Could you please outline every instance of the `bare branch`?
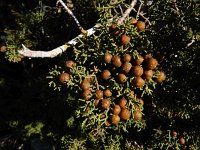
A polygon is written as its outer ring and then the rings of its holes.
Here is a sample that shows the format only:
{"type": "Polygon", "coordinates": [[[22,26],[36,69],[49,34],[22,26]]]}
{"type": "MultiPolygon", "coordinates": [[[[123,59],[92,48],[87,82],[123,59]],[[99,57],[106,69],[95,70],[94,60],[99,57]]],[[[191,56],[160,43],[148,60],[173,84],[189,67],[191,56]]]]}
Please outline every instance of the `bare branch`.
{"type": "Polygon", "coordinates": [[[140,5],[137,12],[136,16],[136,20],[138,20],[138,19],[142,5],[143,5],[143,2],[140,0],[138,1],[140,1],[140,5]]]}
{"type": "MultiPolygon", "coordinates": [[[[141,13],[139,13],[139,17],[140,15],[144,20],[145,18],[145,22],[149,22],[148,23],[150,26],[151,24],[148,18],[147,18],[141,13]]],[[[134,12],[138,12],[134,7],[133,10],[134,12]]]]}
{"type": "Polygon", "coordinates": [[[123,10],[120,4],[118,5],[120,9],[121,15],[123,15],[123,10]]]}
{"type": "Polygon", "coordinates": [[[192,36],[192,38],[191,42],[187,44],[186,48],[190,47],[195,41],[195,36],[192,36]]]}
{"type": "Polygon", "coordinates": [[[124,22],[125,19],[130,13],[136,4],[137,2],[137,0],[133,0],[130,5],[129,7],[125,12],[122,17],[118,20],[117,24],[120,25],[124,22]]]}
{"type": "Polygon", "coordinates": [[[59,3],[60,1],[60,3],[65,9],[68,13],[70,15],[71,15],[74,20],[79,28],[82,28],[78,20],[71,10],[70,10],[62,0],[58,0],[59,3]]]}
{"type": "Polygon", "coordinates": [[[25,56],[26,57],[37,58],[41,57],[39,58],[51,58],[55,57],[60,54],[66,51],[69,46],[72,45],[76,45],[78,43],[78,39],[83,37],[84,36],[89,36],[95,33],[97,28],[101,25],[98,24],[93,27],[87,30],[87,34],[86,35],[82,34],[79,35],[65,44],[54,49],[49,51],[39,51],[31,50],[26,47],[22,44],[22,49],[18,51],[21,55],[25,56]]]}

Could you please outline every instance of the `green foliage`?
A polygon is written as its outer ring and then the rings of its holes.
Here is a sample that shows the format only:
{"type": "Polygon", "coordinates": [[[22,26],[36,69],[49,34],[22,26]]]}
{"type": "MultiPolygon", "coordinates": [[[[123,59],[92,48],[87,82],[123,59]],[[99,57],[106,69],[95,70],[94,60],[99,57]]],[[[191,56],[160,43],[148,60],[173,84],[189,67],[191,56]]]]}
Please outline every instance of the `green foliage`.
{"type": "Polygon", "coordinates": [[[165,3],[157,2],[153,3],[149,8],[149,15],[151,16],[151,20],[155,20],[155,23],[152,28],[152,32],[155,34],[149,33],[149,39],[151,39],[155,49],[164,55],[165,59],[161,65],[167,72],[169,76],[167,84],[165,86],[165,95],[159,96],[160,98],[158,101],[159,105],[167,110],[171,110],[170,112],[183,118],[188,118],[196,111],[192,112],[191,109],[198,108],[197,95],[198,88],[195,88],[198,83],[195,83],[200,70],[196,62],[199,61],[199,51],[198,53],[199,46],[197,41],[191,46],[187,48],[187,44],[192,40],[192,36],[196,36],[199,31],[199,19],[198,15],[196,11],[198,4],[194,1],[178,1],[174,3],[170,1],[166,1],[165,3]],[[172,109],[176,108],[176,110],[172,109]]]}
{"type": "MultiPolygon", "coordinates": [[[[60,73],[59,69],[60,71],[61,69],[61,67],[55,66],[54,68],[49,70],[49,76],[45,77],[48,79],[53,79],[59,75],[60,73]]],[[[55,83],[58,83],[58,80],[53,80],[49,82],[49,87],[55,88],[53,89],[56,90],[58,89],[59,91],[61,87],[55,83]]]]}
{"type": "Polygon", "coordinates": [[[61,139],[61,142],[63,146],[61,148],[64,150],[64,149],[75,150],[86,150],[87,148],[85,146],[86,140],[80,139],[72,139],[72,138],[67,136],[63,136],[61,139]]]}
{"type": "Polygon", "coordinates": [[[35,48],[39,45],[40,41],[41,40],[37,37],[41,37],[44,36],[43,25],[42,21],[44,20],[45,11],[44,11],[40,8],[38,8],[34,10],[24,14],[18,14],[16,17],[16,29],[14,30],[8,28],[5,31],[7,34],[6,44],[9,46],[7,46],[6,59],[7,59],[11,62],[18,63],[16,62],[20,62],[23,57],[17,52],[20,48],[19,46],[23,43],[25,45],[30,48],[35,48]]]}
{"type": "Polygon", "coordinates": [[[155,131],[153,139],[151,145],[149,145],[150,149],[159,149],[157,148],[166,149],[178,149],[176,150],[183,149],[198,149],[199,147],[198,142],[199,144],[199,137],[194,137],[191,133],[189,134],[186,133],[178,134],[177,133],[173,135],[173,131],[174,132],[176,131],[167,130],[163,131],[158,129],[157,131],[155,128],[155,131]],[[186,142],[186,146],[185,144],[186,142]]]}
{"type": "Polygon", "coordinates": [[[45,125],[41,122],[37,122],[29,124],[24,127],[24,131],[26,134],[26,136],[24,137],[28,138],[35,135],[42,136],[42,129],[44,126],[45,125]]]}
{"type": "Polygon", "coordinates": [[[6,53],[5,58],[9,61],[15,63],[21,62],[21,61],[23,57],[23,56],[18,53],[17,51],[18,47],[17,48],[12,46],[9,46],[8,49],[9,49],[6,53]]]}

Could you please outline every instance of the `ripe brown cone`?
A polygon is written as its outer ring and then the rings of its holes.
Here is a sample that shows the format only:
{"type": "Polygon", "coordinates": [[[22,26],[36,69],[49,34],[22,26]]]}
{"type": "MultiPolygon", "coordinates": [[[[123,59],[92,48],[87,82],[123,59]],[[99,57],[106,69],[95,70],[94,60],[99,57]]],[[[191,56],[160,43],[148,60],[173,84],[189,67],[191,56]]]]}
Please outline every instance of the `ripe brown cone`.
{"type": "Polygon", "coordinates": [[[120,113],[120,115],[119,113],[120,118],[125,120],[129,119],[131,114],[129,110],[125,108],[123,108],[120,113]]]}
{"type": "Polygon", "coordinates": [[[121,107],[118,105],[114,105],[112,111],[113,114],[118,115],[121,111],[121,107]]]}
{"type": "Polygon", "coordinates": [[[110,100],[108,99],[103,99],[101,102],[101,107],[104,109],[108,109],[110,106],[110,100]]]}
{"type": "Polygon", "coordinates": [[[88,90],[90,87],[90,82],[86,79],[84,79],[81,83],[80,87],[84,90],[88,90]]]}
{"type": "Polygon", "coordinates": [[[104,55],[104,62],[106,63],[110,63],[112,59],[112,55],[110,53],[106,52],[104,55]]]}
{"type": "Polygon", "coordinates": [[[127,102],[128,101],[124,98],[121,98],[118,103],[118,105],[122,108],[126,108],[127,102]]]}
{"type": "Polygon", "coordinates": [[[142,117],[142,112],[139,110],[138,110],[134,112],[134,120],[137,121],[141,121],[142,117]]]}
{"type": "Polygon", "coordinates": [[[153,75],[153,71],[151,70],[146,70],[142,73],[144,74],[142,75],[144,79],[148,80],[152,79],[153,75]]]}
{"type": "Polygon", "coordinates": [[[110,89],[107,89],[103,91],[104,96],[108,97],[112,96],[112,91],[111,93],[110,89]]]}
{"type": "Polygon", "coordinates": [[[132,64],[128,62],[126,62],[122,65],[122,69],[123,73],[128,74],[132,67],[132,64]]]}
{"type": "Polygon", "coordinates": [[[136,65],[141,65],[144,60],[144,59],[141,55],[137,55],[139,56],[134,60],[136,61],[134,61],[136,65]]]}
{"type": "Polygon", "coordinates": [[[90,89],[86,89],[88,90],[84,90],[82,93],[82,98],[86,100],[90,99],[91,95],[91,93],[90,89]]]}
{"type": "Polygon", "coordinates": [[[102,73],[102,77],[104,80],[108,80],[111,76],[111,74],[109,70],[104,70],[102,73]]]}
{"type": "Polygon", "coordinates": [[[101,90],[96,90],[95,94],[97,99],[99,99],[103,98],[103,91],[101,90]]]}
{"type": "Polygon", "coordinates": [[[4,45],[2,46],[0,46],[0,52],[4,53],[5,52],[7,51],[7,47],[4,45]]]}
{"type": "Polygon", "coordinates": [[[134,80],[134,83],[136,87],[141,88],[145,85],[145,81],[140,77],[136,77],[134,80]]]}
{"type": "Polygon", "coordinates": [[[67,83],[70,79],[70,75],[67,73],[61,73],[59,76],[59,81],[63,84],[67,83]]]}
{"type": "Polygon", "coordinates": [[[131,25],[133,25],[137,23],[137,21],[134,17],[130,22],[131,25]]]}
{"type": "Polygon", "coordinates": [[[121,44],[123,45],[127,45],[130,41],[130,37],[129,36],[124,34],[124,35],[121,36],[121,44]]]}
{"type": "Polygon", "coordinates": [[[136,25],[137,26],[137,30],[142,31],[146,30],[145,29],[145,22],[141,21],[138,21],[136,25]]]}
{"type": "Polygon", "coordinates": [[[141,66],[137,65],[138,66],[133,66],[132,69],[133,76],[138,77],[142,75],[143,73],[143,68],[141,66]]]}
{"type": "Polygon", "coordinates": [[[157,75],[156,82],[159,83],[163,82],[166,78],[166,76],[164,72],[163,71],[159,71],[161,72],[157,75]]]}
{"type": "Polygon", "coordinates": [[[97,107],[99,105],[100,99],[95,99],[94,102],[94,106],[97,107]]]}
{"type": "Polygon", "coordinates": [[[182,145],[186,144],[185,143],[185,141],[184,137],[182,137],[179,139],[179,143],[182,145]]]}
{"type": "Polygon", "coordinates": [[[114,124],[118,124],[120,121],[120,117],[117,115],[112,115],[110,118],[111,123],[114,124]]]}
{"type": "Polygon", "coordinates": [[[126,62],[130,62],[132,57],[131,56],[130,54],[124,54],[123,57],[123,61],[126,62]]]}
{"type": "Polygon", "coordinates": [[[68,68],[73,68],[75,66],[75,62],[72,60],[68,60],[65,62],[65,66],[68,68]]]}
{"type": "Polygon", "coordinates": [[[119,28],[118,28],[117,24],[114,23],[110,26],[109,31],[113,36],[114,36],[118,35],[120,32],[119,28]]]}
{"type": "Polygon", "coordinates": [[[116,67],[120,67],[122,65],[121,58],[118,56],[116,55],[112,57],[112,64],[116,67]]]}
{"type": "Polygon", "coordinates": [[[119,83],[124,83],[128,80],[127,79],[126,75],[125,75],[121,73],[118,75],[118,79],[119,83]]]}
{"type": "Polygon", "coordinates": [[[158,61],[154,58],[152,57],[146,60],[146,69],[148,70],[152,70],[156,68],[158,64],[158,61]]]}

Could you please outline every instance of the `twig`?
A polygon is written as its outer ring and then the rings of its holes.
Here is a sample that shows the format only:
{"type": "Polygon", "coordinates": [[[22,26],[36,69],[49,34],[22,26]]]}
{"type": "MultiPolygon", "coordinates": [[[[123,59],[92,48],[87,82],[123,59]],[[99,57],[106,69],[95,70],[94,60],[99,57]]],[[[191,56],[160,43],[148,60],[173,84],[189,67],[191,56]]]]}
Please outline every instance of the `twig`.
{"type": "Polygon", "coordinates": [[[73,13],[66,5],[62,0],[58,0],[58,2],[62,3],[61,4],[65,9],[68,13],[70,15],[71,15],[74,20],[79,28],[81,29],[82,27],[79,22],[75,15],[73,13]]]}
{"type": "Polygon", "coordinates": [[[122,16],[123,14],[123,10],[120,4],[118,5],[121,13],[122,16]]]}
{"type": "Polygon", "coordinates": [[[192,36],[192,38],[191,42],[187,44],[186,48],[190,47],[195,41],[195,36],[192,36]]]}
{"type": "MultiPolygon", "coordinates": [[[[140,15],[144,20],[145,18],[146,23],[147,21],[150,26],[151,24],[148,18],[147,18],[141,13],[139,13],[139,17],[140,15]]],[[[134,7],[133,10],[134,12],[138,12],[134,7]]]]}
{"type": "Polygon", "coordinates": [[[125,19],[130,13],[136,4],[137,2],[137,0],[133,0],[130,5],[128,9],[127,9],[123,15],[117,22],[118,25],[121,25],[123,23],[125,19]]]}
{"type": "Polygon", "coordinates": [[[140,1],[140,5],[137,12],[136,17],[136,19],[137,21],[140,13],[141,8],[143,4],[141,0],[138,1],[140,1]]]}
{"type": "MultiPolygon", "coordinates": [[[[76,45],[78,43],[78,39],[83,37],[84,36],[86,35],[81,34],[79,35],[65,44],[54,49],[49,51],[39,51],[31,50],[26,47],[22,44],[22,49],[18,51],[20,54],[26,57],[35,58],[33,57],[37,58],[35,57],[46,58],[44,57],[48,58],[52,58],[55,57],[60,54],[66,51],[69,46],[72,45],[76,45]]],[[[87,35],[85,36],[89,36],[95,33],[97,29],[100,25],[98,24],[93,27],[87,30],[87,35]]]]}

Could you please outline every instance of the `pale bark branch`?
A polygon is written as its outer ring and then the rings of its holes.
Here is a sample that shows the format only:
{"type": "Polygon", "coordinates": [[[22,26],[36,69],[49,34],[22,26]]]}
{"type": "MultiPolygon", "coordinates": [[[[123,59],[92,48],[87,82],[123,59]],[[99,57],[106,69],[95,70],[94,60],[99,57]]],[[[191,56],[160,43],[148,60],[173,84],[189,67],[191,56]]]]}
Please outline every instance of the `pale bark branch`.
{"type": "MultiPolygon", "coordinates": [[[[150,26],[151,24],[148,18],[147,18],[141,13],[139,13],[139,17],[140,15],[144,20],[145,18],[145,22],[147,22],[150,26]]],[[[134,12],[138,12],[134,7],[133,10],[134,12]]]]}
{"type": "Polygon", "coordinates": [[[137,12],[136,17],[137,21],[138,19],[142,5],[143,5],[143,2],[140,0],[138,1],[140,1],[140,5],[137,12]]]}
{"type": "Polygon", "coordinates": [[[137,0],[133,0],[130,5],[128,9],[127,9],[123,15],[117,22],[118,25],[124,24],[123,23],[125,19],[130,13],[136,4],[137,2],[137,0]]]}
{"type": "Polygon", "coordinates": [[[79,28],[82,28],[78,20],[71,10],[70,10],[62,0],[58,0],[58,1],[65,9],[68,13],[70,15],[71,15],[74,20],[79,28]]]}
{"type": "Polygon", "coordinates": [[[123,10],[120,4],[118,5],[121,13],[122,16],[123,14],[123,10]]]}
{"type": "Polygon", "coordinates": [[[195,41],[195,36],[192,36],[192,37],[191,41],[187,44],[186,48],[190,47],[195,41]]]}
{"type": "Polygon", "coordinates": [[[49,51],[39,51],[31,50],[26,47],[22,44],[22,49],[18,51],[20,54],[26,57],[34,58],[35,57],[40,58],[38,57],[43,58],[51,58],[55,57],[60,54],[66,51],[69,46],[72,45],[76,45],[78,43],[78,39],[83,37],[84,36],[89,36],[95,33],[97,28],[101,25],[98,24],[93,27],[87,30],[87,34],[86,35],[82,34],[79,35],[65,44],[54,49],[49,51]]]}

